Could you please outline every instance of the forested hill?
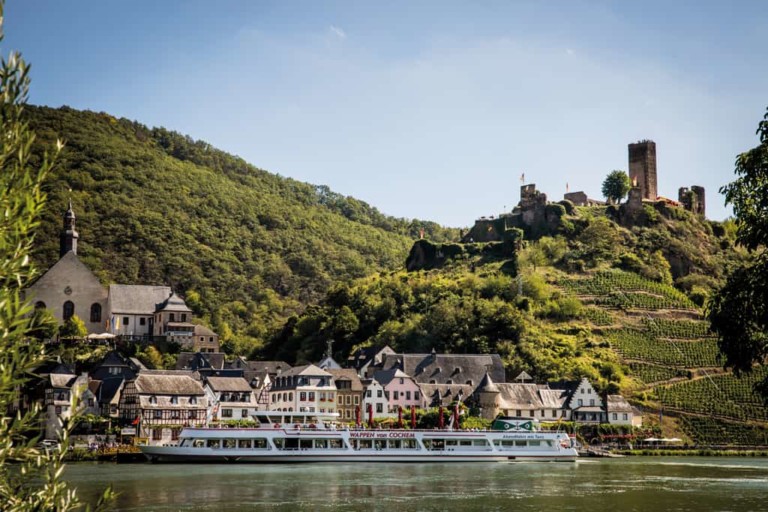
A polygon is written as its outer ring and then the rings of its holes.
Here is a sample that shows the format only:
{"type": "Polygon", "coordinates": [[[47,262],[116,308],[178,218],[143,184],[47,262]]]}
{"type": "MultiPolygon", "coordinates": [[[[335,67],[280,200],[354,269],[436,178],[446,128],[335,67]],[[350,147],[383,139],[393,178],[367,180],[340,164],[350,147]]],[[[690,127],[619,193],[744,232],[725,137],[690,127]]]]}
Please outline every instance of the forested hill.
{"type": "Polygon", "coordinates": [[[332,192],[328,187],[303,183],[265,171],[207,144],[162,128],[149,128],[137,122],[98,113],[30,106],[27,110],[30,125],[37,132],[36,158],[59,137],[67,143],[46,187],[49,199],[37,238],[35,261],[44,270],[58,259],[61,220],[70,192],[80,235],[78,255],[106,283],[169,284],[186,295],[189,305],[219,332],[232,349],[246,353],[258,345],[289,316],[322,297],[331,283],[372,274],[380,270],[401,267],[414,239],[422,228],[429,239],[448,240],[458,234],[435,223],[389,217],[361,201],[332,192]]]}

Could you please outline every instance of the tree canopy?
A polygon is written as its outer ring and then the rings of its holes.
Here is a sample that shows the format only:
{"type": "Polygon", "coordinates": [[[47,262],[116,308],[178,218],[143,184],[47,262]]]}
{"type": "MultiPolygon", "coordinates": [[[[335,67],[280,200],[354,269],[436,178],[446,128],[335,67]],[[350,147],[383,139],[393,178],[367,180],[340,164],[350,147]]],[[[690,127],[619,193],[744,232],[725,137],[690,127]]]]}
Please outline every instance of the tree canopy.
{"type": "Polygon", "coordinates": [[[602,184],[602,192],[604,197],[611,202],[620,203],[623,198],[627,195],[631,187],[631,183],[628,175],[624,171],[618,170],[614,170],[609,173],[602,184]]]}
{"type": "MultiPolygon", "coordinates": [[[[725,367],[731,367],[738,373],[752,371],[754,365],[765,364],[768,357],[768,255],[765,250],[768,245],[768,111],[759,125],[757,131],[761,145],[737,156],[735,173],[738,177],[735,181],[721,188],[721,193],[725,194],[727,204],[731,204],[737,221],[737,241],[753,252],[753,261],[738,268],[729,276],[724,286],[714,294],[709,304],[708,315],[712,330],[717,334],[720,351],[725,357],[725,367]]],[[[768,405],[768,377],[755,385],[768,405]]]]}

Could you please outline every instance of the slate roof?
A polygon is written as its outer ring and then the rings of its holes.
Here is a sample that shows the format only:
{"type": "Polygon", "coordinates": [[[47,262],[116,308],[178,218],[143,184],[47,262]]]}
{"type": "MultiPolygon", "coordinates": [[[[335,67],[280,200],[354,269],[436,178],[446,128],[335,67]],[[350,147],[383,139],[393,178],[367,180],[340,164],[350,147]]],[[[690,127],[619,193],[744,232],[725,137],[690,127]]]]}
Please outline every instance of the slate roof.
{"type": "Polygon", "coordinates": [[[167,294],[165,300],[161,300],[161,303],[157,305],[156,311],[186,312],[191,313],[191,310],[188,308],[183,299],[174,292],[171,292],[169,297],[167,294]]]}
{"type": "Polygon", "coordinates": [[[49,376],[49,380],[51,387],[56,388],[70,388],[73,384],[77,376],[73,374],[55,373],[50,373],[49,376]]]}
{"type": "Polygon", "coordinates": [[[121,377],[117,376],[102,380],[100,386],[95,394],[99,403],[110,403],[121,388],[125,380],[121,377]]]}
{"type": "Polygon", "coordinates": [[[293,367],[286,371],[283,371],[280,376],[297,376],[301,375],[314,376],[326,376],[330,377],[331,374],[313,364],[308,364],[310,365],[306,365],[295,367],[293,367]]]}
{"type": "Polygon", "coordinates": [[[197,336],[217,336],[217,334],[213,331],[207,327],[202,325],[195,325],[194,328],[194,335],[197,336]]]}
{"type": "Polygon", "coordinates": [[[248,382],[242,377],[216,377],[212,376],[206,378],[206,382],[213,391],[223,392],[221,391],[230,392],[251,392],[252,390],[248,382]]]}
{"type": "Polygon", "coordinates": [[[383,386],[387,386],[393,379],[398,378],[410,378],[408,374],[397,368],[393,368],[386,370],[379,370],[374,373],[373,378],[379,382],[383,386]]]}
{"type": "Polygon", "coordinates": [[[566,394],[561,390],[554,390],[547,387],[530,383],[505,383],[497,384],[500,392],[499,402],[501,409],[518,409],[523,410],[538,409],[559,409],[563,408],[566,398],[566,394]]]}
{"type": "Polygon", "coordinates": [[[135,383],[136,389],[139,394],[170,395],[203,395],[204,392],[201,384],[190,376],[189,372],[182,372],[175,374],[170,374],[168,371],[160,373],[152,372],[143,372],[136,378],[135,383]]]}
{"type": "Polygon", "coordinates": [[[359,377],[354,369],[329,369],[327,370],[334,378],[335,382],[346,380],[350,381],[351,388],[343,390],[341,391],[363,391],[363,386],[359,377]]]}
{"type": "Polygon", "coordinates": [[[456,400],[461,392],[461,400],[463,402],[470,398],[473,391],[473,386],[462,384],[418,384],[428,405],[433,406],[441,405],[445,406],[449,405],[456,400]]]}
{"type": "Polygon", "coordinates": [[[500,392],[499,388],[493,381],[489,373],[486,373],[477,388],[478,391],[485,392],[500,392]]]}
{"type": "Polygon", "coordinates": [[[607,395],[606,412],[610,413],[613,412],[634,412],[632,407],[626,400],[623,396],[619,395],[607,395]]]}
{"type": "Polygon", "coordinates": [[[155,312],[157,305],[165,300],[171,293],[171,288],[166,286],[128,285],[113,284],[109,286],[109,302],[113,314],[136,314],[151,315],[155,312]]]}
{"type": "Polygon", "coordinates": [[[505,382],[505,373],[503,364],[498,354],[478,355],[452,354],[384,354],[382,369],[398,367],[415,379],[418,383],[430,384],[432,380],[436,384],[448,384],[448,380],[453,384],[466,384],[471,380],[473,389],[478,386],[488,370],[494,382],[499,383],[505,382]]]}
{"type": "Polygon", "coordinates": [[[208,368],[217,370],[221,370],[225,368],[225,353],[220,353],[182,352],[177,356],[176,367],[177,370],[198,370],[208,368]]]}
{"type": "Polygon", "coordinates": [[[124,357],[116,351],[110,351],[104,358],[90,373],[91,378],[97,380],[103,380],[117,375],[119,374],[110,373],[110,368],[120,368],[120,374],[130,381],[136,377],[136,371],[130,363],[129,365],[129,360],[124,357]]]}
{"type": "Polygon", "coordinates": [[[272,376],[278,375],[278,373],[282,375],[282,374],[293,367],[284,361],[246,361],[241,359],[239,366],[245,365],[249,370],[257,372],[266,372],[272,376]]]}

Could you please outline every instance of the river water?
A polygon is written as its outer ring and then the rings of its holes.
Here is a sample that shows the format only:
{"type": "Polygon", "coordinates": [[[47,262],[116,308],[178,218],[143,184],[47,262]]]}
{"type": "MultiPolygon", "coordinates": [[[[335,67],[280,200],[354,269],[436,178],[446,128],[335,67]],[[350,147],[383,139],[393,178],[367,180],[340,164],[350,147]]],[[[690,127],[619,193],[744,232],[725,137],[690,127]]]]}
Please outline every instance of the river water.
{"type": "Polygon", "coordinates": [[[92,498],[99,489],[111,482],[119,494],[115,509],[122,511],[216,511],[265,510],[269,511],[350,510],[407,512],[414,511],[507,511],[655,511],[768,511],[768,458],[634,457],[619,459],[582,459],[575,462],[530,462],[455,464],[309,464],[253,465],[201,464],[172,465],[76,463],[68,466],[64,476],[77,487],[82,498],[92,498]]]}

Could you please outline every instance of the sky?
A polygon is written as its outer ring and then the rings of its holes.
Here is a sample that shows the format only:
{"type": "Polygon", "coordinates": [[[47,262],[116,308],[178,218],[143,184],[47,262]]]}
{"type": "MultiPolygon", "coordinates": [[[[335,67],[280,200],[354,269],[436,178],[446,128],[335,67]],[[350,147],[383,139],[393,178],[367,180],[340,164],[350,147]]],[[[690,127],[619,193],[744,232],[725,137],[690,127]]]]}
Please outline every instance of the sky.
{"type": "Polygon", "coordinates": [[[167,128],[210,143],[261,168],[358,198],[393,216],[430,220],[454,227],[471,226],[476,218],[509,211],[519,201],[522,176],[553,200],[561,200],[567,188],[601,200],[601,182],[612,169],[627,170],[627,144],[644,139],[656,141],[659,194],[676,200],[678,187],[705,186],[708,218],[719,220],[731,214],[717,189],[734,179],[735,156],[759,144],[755,131],[768,106],[768,80],[764,36],[768,21],[768,3],[688,1],[388,1],[189,1],[7,0],[2,54],[18,49],[32,65],[30,103],[91,110],[167,128]]]}

